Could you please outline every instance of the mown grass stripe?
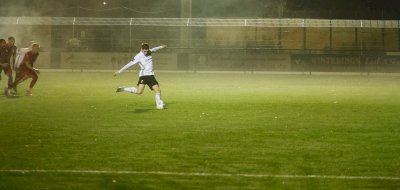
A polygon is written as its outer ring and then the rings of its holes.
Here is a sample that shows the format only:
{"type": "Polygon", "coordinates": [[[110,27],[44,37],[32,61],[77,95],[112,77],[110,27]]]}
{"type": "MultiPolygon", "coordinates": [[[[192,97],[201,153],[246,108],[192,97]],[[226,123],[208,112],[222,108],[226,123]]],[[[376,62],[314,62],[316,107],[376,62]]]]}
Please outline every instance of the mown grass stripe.
{"type": "Polygon", "coordinates": [[[400,180],[400,177],[394,176],[345,176],[323,175],[300,175],[278,174],[254,174],[236,173],[238,174],[232,173],[216,173],[194,172],[180,172],[158,171],[140,171],[118,170],[47,170],[37,169],[33,170],[23,169],[11,169],[9,170],[0,170],[0,173],[67,173],[90,174],[133,174],[154,175],[177,176],[189,176],[220,177],[238,177],[261,178],[302,178],[309,179],[307,178],[324,179],[333,179],[356,180],[400,180]]]}

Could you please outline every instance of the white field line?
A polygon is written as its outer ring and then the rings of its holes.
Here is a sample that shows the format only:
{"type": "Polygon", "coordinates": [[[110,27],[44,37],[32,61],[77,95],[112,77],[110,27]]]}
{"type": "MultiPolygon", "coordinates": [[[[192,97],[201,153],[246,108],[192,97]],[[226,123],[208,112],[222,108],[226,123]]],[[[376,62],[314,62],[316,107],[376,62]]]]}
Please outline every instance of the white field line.
{"type": "Polygon", "coordinates": [[[23,173],[21,174],[30,173],[52,173],[89,174],[127,174],[150,175],[173,176],[185,176],[214,177],[236,177],[259,178],[286,178],[309,179],[330,179],[353,180],[400,180],[400,177],[396,176],[345,176],[323,175],[285,175],[281,174],[277,175],[273,174],[250,174],[218,173],[205,173],[183,172],[179,172],[157,171],[124,171],[119,170],[115,171],[109,170],[46,170],[38,169],[34,170],[22,169],[14,169],[6,170],[2,169],[4,170],[0,170],[0,173],[23,173]]]}

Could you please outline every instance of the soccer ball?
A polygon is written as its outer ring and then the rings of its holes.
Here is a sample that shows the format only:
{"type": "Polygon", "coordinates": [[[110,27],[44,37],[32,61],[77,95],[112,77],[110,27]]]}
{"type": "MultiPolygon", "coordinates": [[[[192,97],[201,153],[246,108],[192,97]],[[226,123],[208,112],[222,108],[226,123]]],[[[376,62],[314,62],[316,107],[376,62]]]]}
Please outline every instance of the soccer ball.
{"type": "Polygon", "coordinates": [[[165,109],[166,107],[166,105],[162,102],[160,103],[156,106],[158,110],[159,109],[162,110],[160,109],[165,109]]]}

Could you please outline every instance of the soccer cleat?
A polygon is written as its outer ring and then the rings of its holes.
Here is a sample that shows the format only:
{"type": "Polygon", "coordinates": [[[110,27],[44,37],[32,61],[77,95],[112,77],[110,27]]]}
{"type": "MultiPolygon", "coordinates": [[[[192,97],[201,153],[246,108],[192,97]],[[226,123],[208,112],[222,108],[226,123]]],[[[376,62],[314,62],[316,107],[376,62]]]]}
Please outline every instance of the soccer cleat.
{"type": "Polygon", "coordinates": [[[17,89],[16,88],[12,88],[10,92],[13,96],[16,96],[17,94],[17,89]]]}
{"type": "Polygon", "coordinates": [[[157,104],[156,108],[159,109],[165,109],[166,108],[166,104],[165,106],[164,102],[161,101],[161,102],[157,104]]]}
{"type": "Polygon", "coordinates": [[[11,96],[17,96],[17,92],[13,89],[9,89],[8,91],[8,95],[11,96]]]}
{"type": "Polygon", "coordinates": [[[117,92],[123,92],[125,87],[118,87],[116,91],[117,92]]]}
{"type": "Polygon", "coordinates": [[[26,96],[32,96],[32,92],[28,90],[27,89],[26,96]]]}
{"type": "Polygon", "coordinates": [[[4,88],[4,94],[5,96],[9,96],[10,94],[8,88],[4,88]]]}

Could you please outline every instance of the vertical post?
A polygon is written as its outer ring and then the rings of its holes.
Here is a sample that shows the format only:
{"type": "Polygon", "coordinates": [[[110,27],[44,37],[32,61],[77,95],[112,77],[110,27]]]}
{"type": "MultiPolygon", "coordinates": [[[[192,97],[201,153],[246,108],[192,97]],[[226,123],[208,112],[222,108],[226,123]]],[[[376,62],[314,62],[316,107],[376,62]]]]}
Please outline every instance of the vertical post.
{"type": "Polygon", "coordinates": [[[279,27],[278,32],[278,50],[281,50],[282,48],[282,27],[279,27]]]}
{"type": "MultiPolygon", "coordinates": [[[[400,51],[400,26],[398,29],[398,34],[397,39],[398,37],[397,42],[398,40],[398,46],[397,50],[400,51]]],[[[399,20],[399,22],[400,22],[400,21],[399,20]]]]}
{"type": "Polygon", "coordinates": [[[329,50],[332,51],[332,36],[333,32],[332,21],[333,17],[332,16],[332,9],[330,9],[329,12],[329,17],[330,21],[329,19],[330,24],[329,29],[330,30],[329,33],[329,50]]]}
{"type": "Polygon", "coordinates": [[[180,29],[180,45],[181,49],[178,54],[177,57],[177,61],[178,69],[188,69],[189,67],[189,54],[183,49],[186,48],[190,48],[191,44],[192,32],[190,24],[190,20],[192,16],[192,0],[181,0],[181,18],[186,18],[188,22],[187,21],[187,26],[181,26],[180,29]]]}
{"type": "MultiPolygon", "coordinates": [[[[332,51],[332,42],[333,36],[332,38],[333,34],[333,32],[332,23],[329,28],[329,50],[332,51]]],[[[332,22],[331,19],[330,22],[332,22]]]]}
{"type": "Polygon", "coordinates": [[[129,28],[129,51],[131,54],[132,50],[132,24],[133,18],[131,18],[129,28]]]}
{"type": "Polygon", "coordinates": [[[74,17],[72,27],[72,38],[75,38],[75,27],[76,17],[74,17]]]}
{"type": "Polygon", "coordinates": [[[382,47],[381,50],[384,51],[386,50],[385,45],[385,28],[382,28],[381,31],[382,42],[381,43],[382,47]]]}
{"type": "Polygon", "coordinates": [[[306,20],[307,16],[306,7],[304,10],[303,25],[303,50],[305,51],[307,49],[306,42],[306,36],[307,32],[306,27],[306,20]]]}
{"type": "Polygon", "coordinates": [[[305,51],[307,48],[307,29],[304,25],[303,30],[303,50],[305,51]]]}
{"type": "Polygon", "coordinates": [[[181,33],[180,37],[181,45],[188,47],[191,44],[189,44],[191,36],[191,28],[189,25],[190,18],[192,17],[192,0],[181,0],[181,18],[184,18],[188,19],[187,26],[185,27],[181,27],[181,33]]]}
{"type": "Polygon", "coordinates": [[[311,64],[311,55],[310,50],[307,50],[307,29],[305,25],[303,27],[303,55],[306,66],[307,68],[308,66],[309,75],[311,75],[312,74],[311,69],[312,71],[311,64]]]}
{"type": "Polygon", "coordinates": [[[50,57],[50,61],[51,65],[50,68],[56,69],[60,69],[59,68],[61,64],[61,52],[60,54],[62,47],[61,49],[63,42],[62,44],[61,34],[64,27],[60,26],[51,25],[50,28],[51,28],[51,32],[50,36],[51,40],[50,57]]]}
{"type": "MultiPolygon", "coordinates": [[[[75,37],[75,25],[76,19],[74,16],[72,27],[72,40],[76,40],[74,39],[75,37]]],[[[72,55],[74,55],[75,48],[73,45],[71,51],[72,51],[72,55]]],[[[82,67],[81,63],[77,64],[80,66],[77,66],[81,68],[81,72],[83,71],[82,68],[82,67]]],[[[72,66],[72,72],[74,68],[72,66]]]]}
{"type": "Polygon", "coordinates": [[[354,33],[355,37],[355,43],[354,41],[355,45],[356,50],[357,50],[361,49],[360,48],[358,44],[358,29],[356,26],[355,31],[355,35],[354,33]]]}
{"type": "Polygon", "coordinates": [[[383,23],[383,26],[381,30],[381,36],[382,40],[381,45],[382,47],[380,49],[381,51],[385,51],[386,47],[385,49],[385,31],[386,25],[385,27],[386,22],[383,20],[385,20],[384,17],[384,11],[382,8],[382,17],[381,19],[383,23]]]}
{"type": "Polygon", "coordinates": [[[280,10],[279,11],[279,20],[280,26],[278,30],[278,49],[279,51],[282,47],[282,24],[281,22],[284,12],[287,2],[287,0],[280,0],[279,5],[280,10]]]}

